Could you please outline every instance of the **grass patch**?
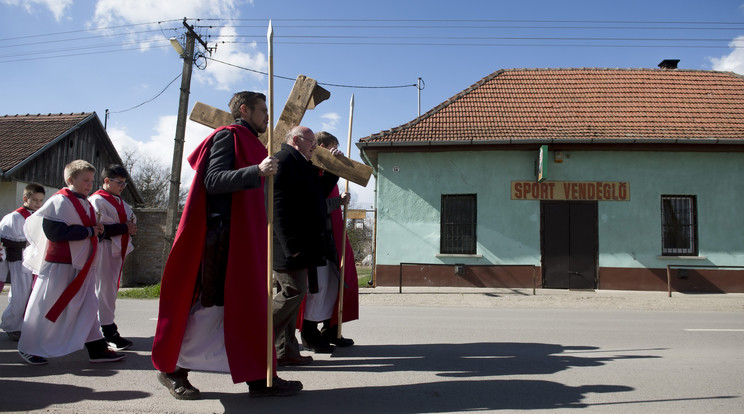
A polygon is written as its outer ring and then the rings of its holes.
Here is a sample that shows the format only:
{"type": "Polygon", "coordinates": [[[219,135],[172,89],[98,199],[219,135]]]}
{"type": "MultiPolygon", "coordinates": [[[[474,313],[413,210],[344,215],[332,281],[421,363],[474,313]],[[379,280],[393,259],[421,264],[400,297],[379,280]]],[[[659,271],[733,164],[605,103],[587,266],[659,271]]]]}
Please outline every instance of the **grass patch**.
{"type": "MultiPolygon", "coordinates": [[[[129,288],[121,289],[118,293],[118,298],[137,299],[158,299],[160,295],[160,284],[155,284],[142,287],[129,288]]],[[[371,286],[367,285],[373,269],[369,266],[357,266],[358,286],[367,288],[371,286]]]]}
{"type": "Polygon", "coordinates": [[[357,266],[358,286],[367,288],[369,287],[368,282],[370,279],[372,272],[371,266],[357,266]]]}
{"type": "Polygon", "coordinates": [[[117,296],[118,298],[137,299],[158,299],[160,295],[160,283],[155,285],[150,285],[142,287],[135,288],[131,288],[123,289],[119,291],[117,296]]]}

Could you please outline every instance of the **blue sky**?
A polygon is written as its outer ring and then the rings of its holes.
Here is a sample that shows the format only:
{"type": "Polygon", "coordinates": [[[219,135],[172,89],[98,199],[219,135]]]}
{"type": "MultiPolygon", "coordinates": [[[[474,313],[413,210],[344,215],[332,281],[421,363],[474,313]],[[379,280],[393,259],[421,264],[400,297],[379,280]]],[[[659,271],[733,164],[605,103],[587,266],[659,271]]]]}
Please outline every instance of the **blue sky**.
{"type": "MultiPolygon", "coordinates": [[[[310,76],[331,92],[331,98],[306,114],[303,124],[315,130],[328,130],[337,136],[345,153],[350,97],[355,96],[352,141],[412,121],[418,114],[417,78],[422,78],[425,86],[420,93],[422,114],[496,70],[514,68],[610,67],[615,68],[655,68],[662,59],[680,59],[680,69],[723,70],[744,74],[744,0],[691,1],[687,0],[606,1],[504,0],[418,1],[186,0],[0,0],[0,114],[96,112],[103,123],[106,108],[111,111],[106,128],[119,151],[132,150],[170,166],[179,96],[180,79],[165,87],[181,73],[182,61],[167,41],[170,36],[182,39],[184,16],[216,51],[194,68],[189,108],[197,101],[224,108],[233,92],[240,90],[268,90],[266,26],[271,18],[274,26],[275,120],[280,114],[294,80],[299,73],[310,76]]],[[[187,127],[186,155],[211,131],[190,121],[187,127]]],[[[351,184],[358,208],[372,207],[374,180],[364,189],[351,184]]],[[[183,183],[188,186],[192,173],[184,165],[183,183]]],[[[356,147],[352,145],[351,157],[360,160],[356,147]]]]}

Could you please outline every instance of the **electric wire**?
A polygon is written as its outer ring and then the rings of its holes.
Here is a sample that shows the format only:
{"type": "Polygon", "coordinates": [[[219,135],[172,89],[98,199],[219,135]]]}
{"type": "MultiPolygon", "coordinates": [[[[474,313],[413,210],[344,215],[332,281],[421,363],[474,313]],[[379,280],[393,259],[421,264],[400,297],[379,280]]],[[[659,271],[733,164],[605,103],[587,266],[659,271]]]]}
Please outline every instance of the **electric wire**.
{"type": "MultiPolygon", "coordinates": [[[[743,22],[626,20],[538,20],[516,19],[276,19],[277,27],[285,27],[288,31],[292,29],[312,28],[327,30],[353,29],[358,33],[297,35],[289,34],[275,35],[277,44],[299,45],[356,46],[458,47],[602,47],[684,48],[735,49],[744,48],[744,42],[737,42],[735,38],[730,39],[707,37],[626,37],[570,36],[460,36],[362,35],[363,29],[409,29],[422,30],[431,29],[444,30],[449,29],[490,30],[495,28],[514,29],[571,29],[686,30],[744,30],[743,22]],[[421,38],[428,41],[414,41],[421,38]]],[[[39,55],[47,55],[46,59],[84,55],[85,53],[62,53],[123,46],[154,41],[141,37],[159,30],[167,40],[165,30],[180,31],[184,28],[167,25],[181,20],[174,19],[161,21],[110,26],[106,27],[2,38],[0,44],[5,52],[10,48],[62,42],[71,43],[70,47],[53,50],[36,50],[0,55],[0,63],[8,63],[39,59],[39,55]],[[94,45],[78,43],[126,35],[137,39],[114,44],[107,43],[94,45]],[[78,33],[89,33],[94,35],[82,37],[59,38],[78,33]],[[157,24],[157,29],[145,28],[157,24]],[[40,39],[27,42],[23,39],[40,39]],[[17,43],[4,44],[13,41],[17,43]]],[[[264,27],[256,25],[229,25],[235,22],[265,22],[267,19],[188,19],[196,22],[193,27],[208,30],[223,28],[264,27]],[[227,24],[221,26],[197,24],[201,22],[218,22],[227,24]]],[[[242,44],[267,43],[262,35],[253,36],[248,34],[222,35],[204,34],[205,38],[217,44],[242,44]],[[242,41],[238,39],[261,39],[242,41]]],[[[109,49],[99,53],[110,53],[109,49]]]]}
{"type": "MultiPolygon", "coordinates": [[[[417,84],[411,84],[387,86],[366,86],[354,85],[338,84],[318,82],[319,85],[344,88],[367,89],[388,89],[412,87],[417,87],[417,84]]],[[[220,60],[210,57],[206,57],[206,59],[229,66],[259,74],[266,75],[268,76],[268,73],[253,69],[244,67],[220,60]]],[[[293,78],[274,74],[275,79],[276,78],[293,81],[297,79],[293,78]]]]}
{"type": "Polygon", "coordinates": [[[179,73],[176,77],[172,80],[156,95],[152,98],[134,106],[130,108],[122,110],[116,111],[109,111],[108,114],[115,114],[124,113],[140,107],[146,104],[155,100],[161,95],[178,79],[183,75],[179,73]]]}

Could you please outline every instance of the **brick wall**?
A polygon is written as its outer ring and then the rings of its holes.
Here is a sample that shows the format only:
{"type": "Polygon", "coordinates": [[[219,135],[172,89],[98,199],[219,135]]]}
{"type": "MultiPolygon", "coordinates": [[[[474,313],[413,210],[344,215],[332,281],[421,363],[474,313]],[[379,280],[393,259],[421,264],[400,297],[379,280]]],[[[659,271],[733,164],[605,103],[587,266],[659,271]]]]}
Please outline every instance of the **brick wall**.
{"type": "Polygon", "coordinates": [[[163,259],[165,244],[166,209],[134,209],[137,219],[138,228],[137,233],[132,239],[135,250],[127,257],[124,267],[121,282],[121,287],[133,287],[160,283],[164,264],[163,259]]]}

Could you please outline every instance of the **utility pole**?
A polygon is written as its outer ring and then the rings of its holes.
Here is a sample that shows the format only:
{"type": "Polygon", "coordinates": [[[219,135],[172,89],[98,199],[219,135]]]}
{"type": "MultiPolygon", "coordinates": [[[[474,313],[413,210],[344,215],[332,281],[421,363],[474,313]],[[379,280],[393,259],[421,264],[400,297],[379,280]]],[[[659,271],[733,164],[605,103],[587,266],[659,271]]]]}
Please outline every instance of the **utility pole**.
{"type": "Polygon", "coordinates": [[[174,142],[174,146],[166,221],[165,241],[163,263],[166,261],[174,240],[178,223],[178,213],[180,189],[180,179],[185,138],[185,133],[188,111],[188,103],[190,91],[190,84],[194,59],[195,41],[197,40],[208,50],[207,45],[186,21],[185,17],[182,24],[187,28],[185,49],[181,54],[183,61],[183,67],[176,132],[174,142]]]}

